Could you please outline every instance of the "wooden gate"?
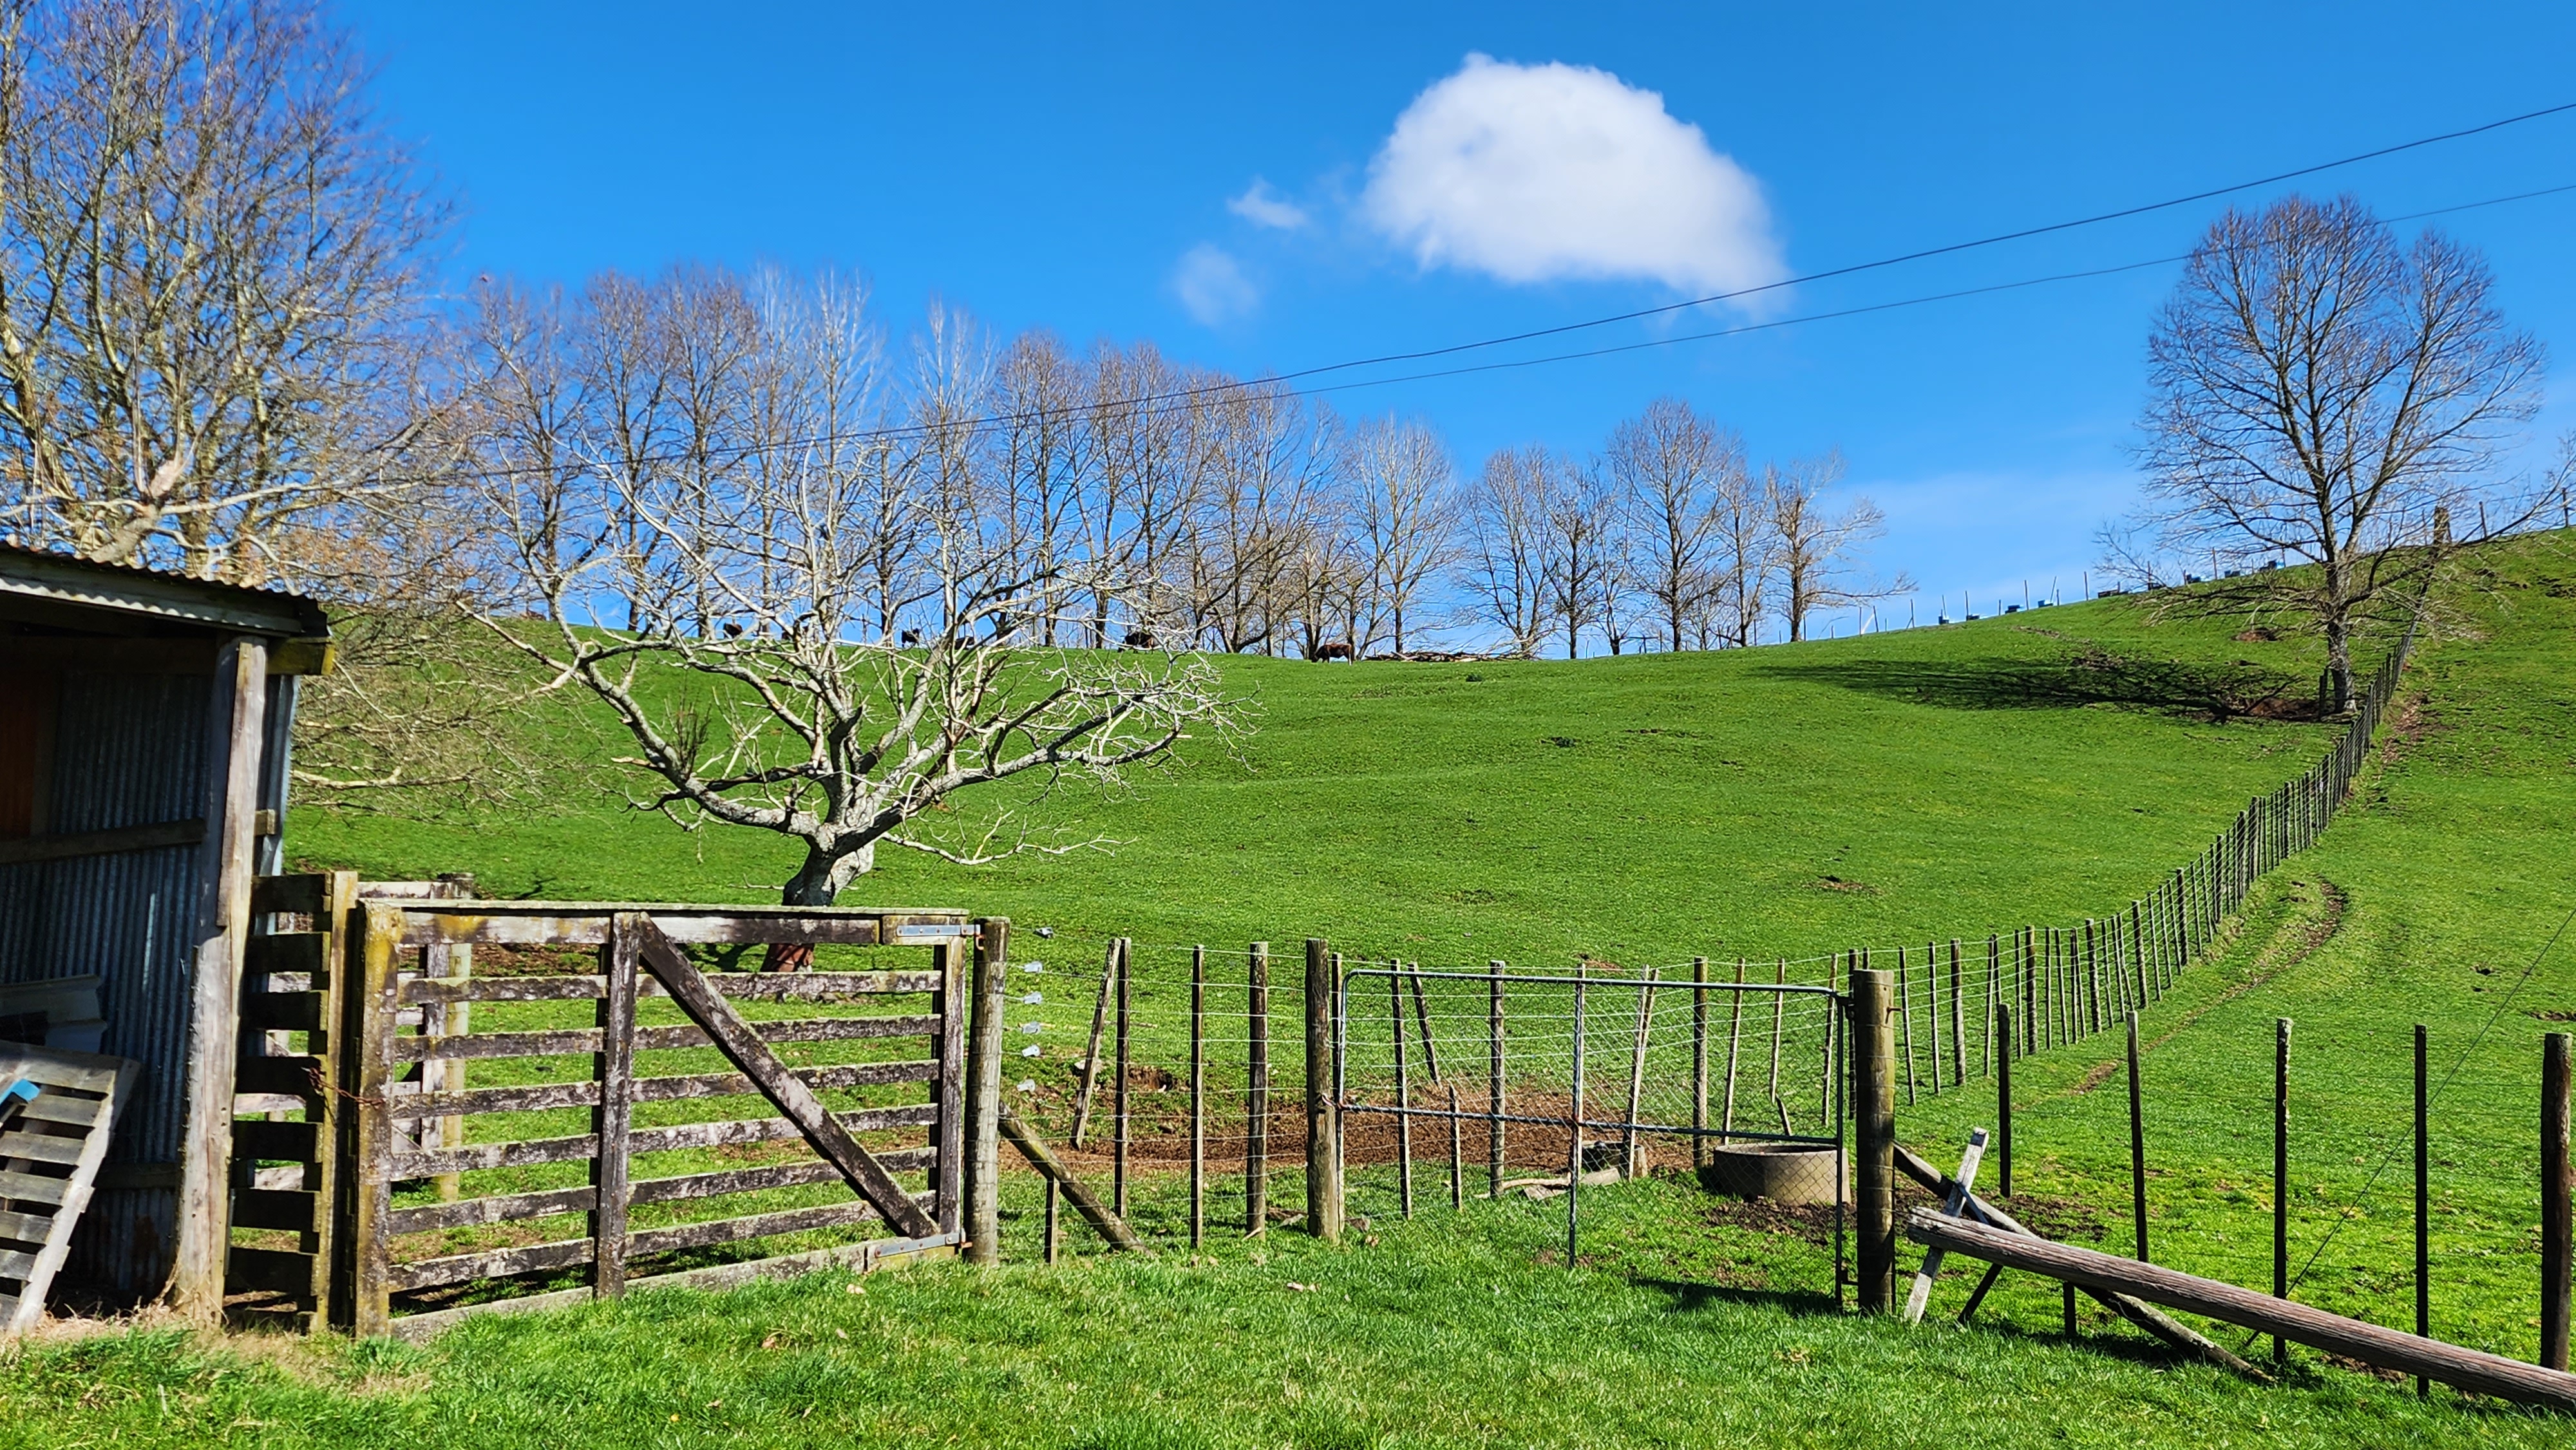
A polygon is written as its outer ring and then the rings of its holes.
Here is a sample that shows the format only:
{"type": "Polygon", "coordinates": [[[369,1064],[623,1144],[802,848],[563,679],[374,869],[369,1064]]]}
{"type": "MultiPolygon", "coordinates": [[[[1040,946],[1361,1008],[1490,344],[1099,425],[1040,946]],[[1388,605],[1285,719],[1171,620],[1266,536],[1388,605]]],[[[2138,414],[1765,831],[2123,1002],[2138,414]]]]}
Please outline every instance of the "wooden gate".
{"type": "MultiPolygon", "coordinates": [[[[323,1109],[333,1168],[306,1176],[336,1201],[300,1246],[332,1260],[309,1303],[357,1334],[425,1333],[476,1310],[560,1304],[652,1283],[720,1284],[760,1274],[954,1253],[961,1240],[968,956],[980,927],[958,912],[385,900],[351,900],[327,1009],[341,1029],[310,1062],[337,1080],[323,1109]],[[831,970],[768,974],[744,970],[767,943],[814,944],[831,970]],[[888,947],[924,949],[928,958],[885,959],[888,947]]],[[[263,1171],[245,1162],[236,1177],[237,1225],[275,1223],[275,1205],[244,1197],[263,1171]]],[[[260,1255],[236,1233],[235,1259],[260,1255]]]]}

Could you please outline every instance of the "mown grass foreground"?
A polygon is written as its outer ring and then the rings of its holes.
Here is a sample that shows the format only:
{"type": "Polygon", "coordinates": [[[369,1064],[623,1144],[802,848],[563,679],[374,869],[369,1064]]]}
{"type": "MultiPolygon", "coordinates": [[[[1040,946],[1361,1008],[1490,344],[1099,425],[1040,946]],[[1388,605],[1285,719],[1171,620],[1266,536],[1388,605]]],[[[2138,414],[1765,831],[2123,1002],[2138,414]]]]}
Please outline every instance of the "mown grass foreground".
{"type": "Polygon", "coordinates": [[[1840,1315],[1810,1289],[1727,1287],[1771,1241],[1706,1223],[1708,1200],[1678,1180],[1648,1180],[1596,1195],[1583,1263],[1567,1272],[1554,1206],[1508,1202],[1379,1227],[1336,1250],[1292,1234],[1203,1256],[898,1271],[864,1281],[828,1274],[721,1294],[655,1293],[565,1314],[472,1322],[423,1347],[321,1341],[310,1352],[257,1356],[146,1332],[30,1351],[0,1380],[0,1441],[27,1444],[586,1447],[944,1444],[1146,1450],[1210,1447],[1997,1445],[2535,1446],[2565,1444],[2566,1421],[2516,1409],[2418,1402],[2405,1390],[2343,1372],[2304,1376],[2300,1388],[2264,1391],[2202,1368],[2166,1366],[2124,1340],[2090,1349],[2012,1333],[1919,1328],[1840,1315]]]}
{"type": "MultiPolygon", "coordinates": [[[[1837,1315],[1813,1237],[1753,1231],[1682,1181],[1655,1180],[1587,1193],[1582,1257],[1563,1264],[1561,1207],[1508,1201],[1391,1222],[1383,1185],[1363,1177],[1353,1207],[1375,1221],[1337,1250],[1284,1233],[1140,1259],[1032,1265],[1032,1222],[1015,1210],[998,1273],[935,1265],[855,1284],[834,1275],[716,1295],[660,1294],[538,1318],[474,1322],[422,1348],[321,1340],[285,1351],[142,1331],[29,1346],[0,1375],[0,1444],[647,1445],[904,1442],[1065,1446],[1581,1444],[2563,1445],[2569,1421],[2388,1383],[2304,1357],[2269,1391],[2169,1360],[2142,1338],[2088,1316],[2080,1345],[2061,1340],[2054,1291],[2009,1275],[1971,1332],[1948,1327],[1966,1284],[1946,1281],[1923,1329],[1837,1315]]],[[[2155,627],[2112,601],[1966,627],[1731,656],[1522,666],[1242,667],[1269,707],[1244,760],[1207,759],[1095,814],[1123,850],[947,877],[893,863],[881,898],[937,899],[1066,927],[1186,940],[1327,931],[1425,958],[1806,951],[2077,916],[2131,896],[2324,744],[2315,725],[2211,720],[2193,696],[2243,670],[2312,676],[2308,646],[2236,638],[2245,621],[2155,627]]],[[[2299,1022],[2295,1243],[2302,1299],[2403,1327],[2411,1321],[2408,1184],[2384,1171],[2405,1137],[2411,1024],[2465,1060],[2437,1102],[2436,1333],[2510,1355],[2533,1352],[2537,1035],[2576,1016],[2576,957],[2540,950],[2576,903],[2576,547],[2554,535],[2493,552],[2458,598],[2462,630],[2427,642],[2358,808],[2265,888],[2228,952],[2193,970],[2146,1022],[2151,1218],[2158,1261],[2251,1285],[2268,1280],[2271,1020],[2299,1022]]],[[[560,895],[760,897],[767,849],[575,804],[471,826],[300,816],[293,853],[386,876],[474,868],[490,886],[560,895]]],[[[2125,1097],[2109,1035],[2030,1062],[2016,1085],[2026,1217],[2072,1239],[2123,1249],[2129,1236],[2125,1097]]],[[[1993,1112],[1990,1087],[1900,1108],[1900,1133],[1937,1159],[1993,1112]]]]}

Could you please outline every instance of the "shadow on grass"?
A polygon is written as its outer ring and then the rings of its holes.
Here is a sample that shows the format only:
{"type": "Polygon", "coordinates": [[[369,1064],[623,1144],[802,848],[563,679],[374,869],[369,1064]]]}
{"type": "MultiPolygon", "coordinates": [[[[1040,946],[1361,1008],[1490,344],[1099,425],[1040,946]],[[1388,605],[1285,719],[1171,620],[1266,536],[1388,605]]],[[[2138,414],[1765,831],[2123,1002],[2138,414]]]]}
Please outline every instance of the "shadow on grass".
{"type": "Polygon", "coordinates": [[[1957,709],[2055,709],[2107,704],[2222,722],[2242,717],[2304,721],[2320,718],[2312,682],[2295,673],[2251,662],[2199,663],[2133,658],[2094,647],[2059,661],[1800,660],[1767,662],[1756,668],[1773,677],[1823,684],[1888,698],[1957,709]]]}
{"type": "Polygon", "coordinates": [[[1635,1276],[1628,1281],[1638,1287],[1665,1295],[1675,1311],[1691,1311],[1718,1304],[1774,1309],[1796,1317],[1840,1316],[1845,1312],[1829,1294],[1812,1290],[1751,1288],[1652,1276],[1635,1276]]]}

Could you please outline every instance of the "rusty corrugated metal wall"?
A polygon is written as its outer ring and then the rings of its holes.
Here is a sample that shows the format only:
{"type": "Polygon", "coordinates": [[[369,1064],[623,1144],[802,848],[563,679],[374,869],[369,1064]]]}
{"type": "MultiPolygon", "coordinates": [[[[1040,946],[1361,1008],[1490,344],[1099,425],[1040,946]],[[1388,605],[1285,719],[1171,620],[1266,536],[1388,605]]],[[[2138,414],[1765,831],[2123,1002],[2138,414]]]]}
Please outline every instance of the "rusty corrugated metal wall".
{"type": "MultiPolygon", "coordinates": [[[[209,844],[0,867],[0,980],[19,981],[97,974],[106,1029],[103,1050],[144,1064],[111,1148],[108,1183],[158,1177],[155,1169],[178,1162],[183,1122],[191,957],[202,916],[209,844]]],[[[69,833],[203,817],[207,813],[210,679],[202,674],[110,675],[74,673],[63,677],[51,786],[50,829],[69,833]]],[[[66,1274],[123,1295],[154,1293],[171,1248],[163,1239],[175,1217],[175,1175],[170,1185],[102,1187],[84,1220],[66,1274]]]]}

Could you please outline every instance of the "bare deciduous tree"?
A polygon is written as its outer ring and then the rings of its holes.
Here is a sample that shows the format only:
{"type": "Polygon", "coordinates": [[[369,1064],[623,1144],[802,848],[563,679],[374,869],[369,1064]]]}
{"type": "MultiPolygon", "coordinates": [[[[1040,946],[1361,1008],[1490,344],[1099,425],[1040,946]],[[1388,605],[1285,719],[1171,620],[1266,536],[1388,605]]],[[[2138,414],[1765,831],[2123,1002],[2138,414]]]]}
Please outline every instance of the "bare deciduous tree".
{"type": "Polygon", "coordinates": [[[0,451],[6,528],[21,540],[109,562],[148,564],[245,584],[302,578],[281,540],[314,512],[350,508],[398,490],[432,421],[409,386],[419,345],[420,256],[443,219],[410,160],[369,115],[356,55],[310,4],[211,0],[64,0],[0,5],[0,451]]]}
{"type": "Polygon", "coordinates": [[[1883,584],[1856,574],[1853,554],[1860,545],[1884,533],[1884,517],[1871,501],[1859,497],[1837,513],[1824,497],[1841,479],[1845,464],[1837,451],[1818,458],[1764,467],[1764,490],[1770,506],[1778,594],[1775,599],[1791,642],[1805,638],[1807,618],[1819,609],[1862,604],[1912,591],[1911,581],[1902,574],[1883,584]]]}
{"type": "Polygon", "coordinates": [[[1709,616],[1722,639],[1738,649],[1758,643],[1761,627],[1770,610],[1768,585],[1778,554],[1778,539],[1767,484],[1771,471],[1757,480],[1738,455],[1734,467],[1720,472],[1712,505],[1713,585],[1709,616]]]}
{"type": "Polygon", "coordinates": [[[1475,485],[1467,491],[1461,511],[1466,521],[1467,546],[1456,583],[1471,597],[1476,617],[1500,630],[1520,656],[1536,654],[1549,622],[1546,501],[1551,461],[1543,448],[1501,449],[1488,457],[1475,485]]]}
{"type": "MultiPolygon", "coordinates": [[[[2309,617],[2326,638],[2332,703],[2346,711],[2355,705],[2351,639],[2383,601],[2405,597],[2397,586],[2421,581],[2453,544],[2445,521],[2476,518],[2498,450],[2534,412],[2543,352],[2532,337],[2509,329],[2494,302],[2492,277],[2478,253],[2428,228],[2407,246],[2355,199],[2320,203],[2294,196],[2255,214],[2230,211],[2197,246],[2150,339],[2151,400],[2146,411],[2147,522],[2166,551],[2242,567],[2285,558],[2314,568],[2252,571],[2198,594],[2200,603],[2259,604],[2309,617]]],[[[2533,513],[2528,503],[2498,511],[2513,520],[2488,529],[2517,527],[2533,513]]]]}
{"type": "MultiPolygon", "coordinates": [[[[650,783],[636,801],[692,828],[710,821],[776,832],[802,843],[806,856],[782,892],[789,905],[828,905],[886,843],[970,864],[1021,850],[1073,850],[1050,834],[1032,801],[978,792],[979,811],[956,810],[956,795],[1016,778],[1038,781],[1037,799],[1074,780],[1115,781],[1130,767],[1162,756],[1193,724],[1226,731],[1235,719],[1211,666],[1187,655],[1022,650],[1012,643],[1029,621],[1075,607],[1147,618],[1142,577],[1122,571],[1125,554],[1031,569],[1008,524],[942,497],[920,428],[882,429],[869,405],[885,382],[882,352],[857,285],[831,276],[800,284],[771,274],[748,285],[716,274],[702,280],[745,300],[748,332],[727,307],[663,289],[663,326],[720,329],[660,354],[680,378],[663,393],[709,392],[678,407],[677,466],[631,470],[610,429],[575,431],[567,449],[581,468],[491,468],[489,499],[545,622],[487,613],[486,624],[552,680],[603,702],[635,746],[621,762],[650,783]],[[628,618],[613,627],[596,606],[621,596],[628,618]],[[721,375],[702,364],[721,348],[733,354],[721,375]],[[890,546],[909,561],[889,572],[890,546]]],[[[505,354],[554,345],[552,329],[487,330],[480,338],[490,378],[549,372],[561,361],[505,354]]],[[[483,401],[497,423],[522,394],[493,388],[483,401]]],[[[928,370],[943,388],[975,374],[943,362],[928,370]]],[[[982,401],[959,395],[940,405],[969,418],[982,401]]]]}
{"type": "Polygon", "coordinates": [[[1610,437],[1606,460],[1635,540],[1634,556],[1640,588],[1655,606],[1668,648],[1678,651],[1688,648],[1693,626],[1705,618],[1718,582],[1720,504],[1732,483],[1739,491],[1745,468],[1742,440],[1704,420],[1683,399],[1665,398],[1652,401],[1640,417],[1620,423],[1610,437]]]}
{"type": "Polygon", "coordinates": [[[1447,450],[1436,432],[1426,423],[1389,417],[1362,425],[1352,440],[1349,483],[1355,497],[1354,517],[1367,557],[1371,603],[1389,619],[1393,649],[1400,656],[1407,652],[1407,612],[1419,619],[1425,588],[1451,563],[1455,547],[1452,470],[1447,450]]]}
{"type": "Polygon", "coordinates": [[[1597,467],[1541,454],[1543,555],[1548,607],[1564,633],[1569,659],[1578,658],[1582,630],[1609,621],[1619,606],[1619,594],[1625,587],[1617,502],[1597,467]]]}

